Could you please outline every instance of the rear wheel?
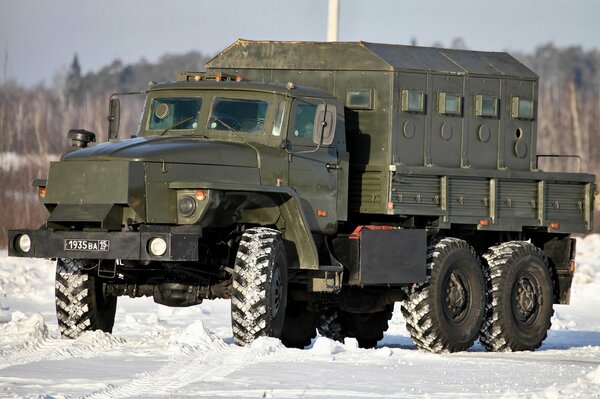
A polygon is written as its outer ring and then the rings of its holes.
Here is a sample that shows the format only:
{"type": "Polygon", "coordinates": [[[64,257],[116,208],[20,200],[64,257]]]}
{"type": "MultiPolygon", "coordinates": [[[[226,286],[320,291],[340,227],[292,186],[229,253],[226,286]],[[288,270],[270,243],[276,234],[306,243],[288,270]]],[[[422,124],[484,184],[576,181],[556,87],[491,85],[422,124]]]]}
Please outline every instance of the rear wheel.
{"type": "Polygon", "coordinates": [[[419,349],[437,353],[463,351],[469,349],[477,338],[483,320],[485,305],[485,286],[484,273],[477,254],[466,241],[455,238],[444,238],[430,246],[428,253],[428,272],[431,278],[426,284],[416,285],[411,288],[406,299],[402,305],[402,312],[406,320],[406,326],[413,340],[419,349]]]}
{"type": "Polygon", "coordinates": [[[267,228],[253,228],[245,231],[240,242],[235,262],[232,288],[233,292],[231,302],[232,327],[235,343],[243,346],[248,345],[258,337],[265,336],[280,338],[283,330],[287,296],[287,262],[283,239],[280,232],[267,228]]]}
{"type": "Polygon", "coordinates": [[[99,278],[85,272],[86,261],[77,259],[58,259],[56,267],[55,301],[58,323],[62,338],[76,338],[86,331],[100,330],[108,333],[112,332],[116,311],[117,297],[104,295],[101,282],[99,278]]]}
{"type": "Polygon", "coordinates": [[[490,248],[485,257],[490,271],[487,281],[487,288],[489,292],[489,300],[487,305],[485,321],[481,330],[480,342],[488,351],[512,351],[533,350],[539,347],[547,336],[547,332],[551,325],[551,318],[553,314],[553,284],[548,264],[541,250],[530,243],[521,241],[512,241],[490,248]]]}

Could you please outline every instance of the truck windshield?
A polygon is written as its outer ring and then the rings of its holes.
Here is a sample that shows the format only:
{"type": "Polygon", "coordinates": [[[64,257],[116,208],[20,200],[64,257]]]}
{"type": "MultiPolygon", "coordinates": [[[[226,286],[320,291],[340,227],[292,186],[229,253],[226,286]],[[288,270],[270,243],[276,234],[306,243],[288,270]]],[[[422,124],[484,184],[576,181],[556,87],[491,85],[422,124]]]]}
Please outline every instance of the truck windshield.
{"type": "Polygon", "coordinates": [[[148,130],[184,130],[195,129],[198,124],[198,118],[202,104],[202,98],[184,98],[178,97],[176,98],[157,98],[153,100],[151,110],[148,126],[148,130]]]}
{"type": "Polygon", "coordinates": [[[248,132],[262,132],[268,107],[268,102],[259,100],[220,98],[215,98],[208,124],[208,129],[213,130],[239,131],[248,132]]]}

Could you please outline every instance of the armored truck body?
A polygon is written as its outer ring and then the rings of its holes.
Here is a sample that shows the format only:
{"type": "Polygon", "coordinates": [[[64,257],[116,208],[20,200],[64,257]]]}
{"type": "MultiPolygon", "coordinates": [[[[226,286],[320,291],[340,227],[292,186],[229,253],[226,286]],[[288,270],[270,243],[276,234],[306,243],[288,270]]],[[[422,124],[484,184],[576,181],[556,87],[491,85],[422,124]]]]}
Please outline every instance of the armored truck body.
{"type": "Polygon", "coordinates": [[[149,89],[137,137],[118,141],[118,102],[111,99],[109,142],[88,147],[93,136],[87,131],[70,131],[74,145],[59,162],[51,163],[48,179],[35,181],[49,216],[46,225],[36,230],[10,230],[10,255],[58,258],[56,294],[59,325],[64,336],[75,337],[87,329],[112,330],[117,296],[153,296],[157,303],[186,307],[216,297],[231,298],[234,341],[246,345],[260,335],[280,337],[286,345],[304,347],[317,333],[336,339],[355,337],[364,348],[375,345],[386,329],[395,302],[399,301],[410,333],[419,348],[435,352],[467,350],[478,337],[487,350],[531,350],[540,346],[550,325],[553,303],[567,303],[574,269],[575,242],[569,234],[590,232],[592,225],[595,176],[582,173],[549,173],[539,170],[536,151],[537,75],[507,54],[361,43],[252,42],[240,40],[207,63],[207,73],[179,72],[176,82],[157,84],[149,89]],[[88,287],[87,297],[73,295],[88,287]]]}

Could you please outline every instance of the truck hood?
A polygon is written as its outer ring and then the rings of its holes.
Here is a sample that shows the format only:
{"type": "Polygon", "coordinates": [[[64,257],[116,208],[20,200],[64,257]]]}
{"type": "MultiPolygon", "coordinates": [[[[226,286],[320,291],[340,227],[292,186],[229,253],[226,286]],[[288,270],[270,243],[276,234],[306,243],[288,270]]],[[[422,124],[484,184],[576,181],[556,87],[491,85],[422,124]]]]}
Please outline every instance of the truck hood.
{"type": "Polygon", "coordinates": [[[153,162],[202,164],[248,167],[257,167],[259,154],[255,148],[245,143],[223,141],[186,137],[140,137],[121,141],[105,143],[71,152],[64,156],[64,160],[111,160],[115,159],[122,160],[153,162]]]}

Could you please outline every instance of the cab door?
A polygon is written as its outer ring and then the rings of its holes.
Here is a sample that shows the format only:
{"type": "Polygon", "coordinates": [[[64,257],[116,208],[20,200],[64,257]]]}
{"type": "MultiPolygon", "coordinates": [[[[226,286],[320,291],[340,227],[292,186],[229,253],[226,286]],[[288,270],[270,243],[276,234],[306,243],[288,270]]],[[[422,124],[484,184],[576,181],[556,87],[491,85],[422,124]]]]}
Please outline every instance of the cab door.
{"type": "Polygon", "coordinates": [[[312,231],[328,234],[334,233],[337,228],[337,198],[339,161],[337,149],[333,143],[332,137],[323,137],[323,132],[332,136],[335,132],[335,122],[336,116],[335,105],[328,105],[319,99],[295,99],[292,105],[289,127],[287,137],[289,144],[288,149],[289,170],[288,179],[289,186],[296,190],[300,197],[304,211],[312,231]],[[327,128],[334,129],[329,133],[327,128]]]}

